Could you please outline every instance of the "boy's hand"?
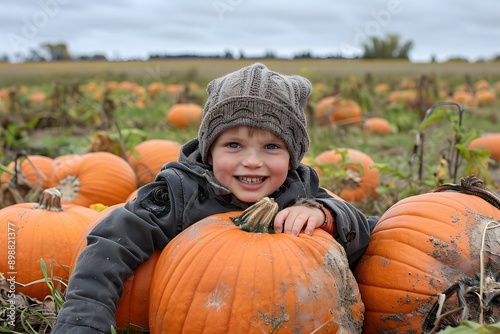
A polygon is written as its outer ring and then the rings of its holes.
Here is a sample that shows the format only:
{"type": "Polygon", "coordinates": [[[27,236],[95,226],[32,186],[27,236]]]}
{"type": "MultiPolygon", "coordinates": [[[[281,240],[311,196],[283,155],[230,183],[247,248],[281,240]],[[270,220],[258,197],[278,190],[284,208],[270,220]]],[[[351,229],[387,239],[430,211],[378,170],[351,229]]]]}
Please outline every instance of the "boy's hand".
{"type": "Polygon", "coordinates": [[[274,222],[274,229],[276,233],[289,233],[297,237],[305,225],[305,233],[310,236],[316,228],[322,226],[325,221],[325,215],[321,209],[308,206],[299,205],[286,208],[277,213],[274,222]]]}

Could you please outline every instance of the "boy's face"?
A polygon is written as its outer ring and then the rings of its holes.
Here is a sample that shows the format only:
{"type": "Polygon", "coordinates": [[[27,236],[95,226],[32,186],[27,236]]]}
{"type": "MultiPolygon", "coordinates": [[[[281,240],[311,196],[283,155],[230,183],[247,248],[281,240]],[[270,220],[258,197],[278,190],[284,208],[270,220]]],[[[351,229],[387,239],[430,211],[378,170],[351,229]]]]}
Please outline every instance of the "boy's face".
{"type": "Polygon", "coordinates": [[[288,173],[290,162],[290,155],[284,142],[270,131],[243,126],[239,126],[222,132],[211,145],[210,151],[209,162],[213,167],[213,171],[216,178],[221,184],[227,188],[239,199],[244,202],[253,203],[277,190],[284,182],[288,173]]]}

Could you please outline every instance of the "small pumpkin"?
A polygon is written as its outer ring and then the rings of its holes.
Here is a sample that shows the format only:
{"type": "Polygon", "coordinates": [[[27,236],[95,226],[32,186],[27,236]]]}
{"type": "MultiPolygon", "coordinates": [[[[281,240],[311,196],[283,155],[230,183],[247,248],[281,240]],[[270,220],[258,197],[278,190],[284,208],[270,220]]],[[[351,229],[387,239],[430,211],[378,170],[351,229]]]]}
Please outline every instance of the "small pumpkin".
{"type": "Polygon", "coordinates": [[[482,89],[477,91],[476,90],[475,97],[479,106],[483,106],[490,105],[494,104],[496,101],[496,94],[493,90],[487,89],[482,89]]]}
{"type": "MultiPolygon", "coordinates": [[[[42,301],[50,292],[45,282],[40,265],[41,258],[45,261],[47,268],[52,267],[54,277],[64,279],[68,278],[68,271],[76,244],[81,234],[90,222],[98,213],[92,209],[76,205],[61,206],[61,193],[55,188],[49,188],[44,191],[38,203],[31,202],[11,205],[0,210],[0,222],[3,227],[0,231],[0,246],[5,257],[0,263],[0,272],[4,273],[7,279],[11,274],[20,285],[15,290],[42,301]]],[[[64,292],[64,284],[61,288],[64,292]]]]}
{"type": "Polygon", "coordinates": [[[181,144],[172,140],[162,139],[150,139],[137,144],[134,148],[134,150],[127,153],[127,159],[136,172],[139,178],[140,185],[143,185],[152,182],[160,170],[163,165],[169,162],[178,160],[178,156],[181,148],[181,144]]]}
{"type": "Polygon", "coordinates": [[[471,93],[467,91],[460,91],[456,90],[453,94],[451,98],[452,101],[469,106],[475,106],[477,103],[476,97],[471,93]]]}
{"type": "Polygon", "coordinates": [[[500,161],[500,133],[486,133],[471,141],[468,146],[470,148],[484,149],[491,152],[490,156],[492,160],[500,161]]]}
{"type": "Polygon", "coordinates": [[[383,118],[379,117],[372,117],[364,120],[362,125],[362,129],[365,134],[376,134],[385,135],[389,134],[393,132],[393,128],[389,121],[383,118]]]}
{"type": "Polygon", "coordinates": [[[177,103],[167,110],[166,115],[166,119],[168,123],[176,127],[180,128],[184,128],[200,124],[203,108],[195,103],[177,103]]]}
{"type": "Polygon", "coordinates": [[[400,104],[406,106],[410,106],[414,104],[417,99],[418,95],[416,90],[414,89],[405,89],[401,90],[395,90],[389,93],[387,97],[387,101],[391,104],[400,104]]]}
{"type": "Polygon", "coordinates": [[[231,212],[209,216],[183,231],[171,241],[163,251],[157,263],[151,285],[150,310],[150,333],[196,333],[208,328],[215,333],[256,333],[282,331],[287,333],[298,332],[310,333],[317,329],[322,329],[326,332],[346,331],[351,333],[360,332],[363,315],[363,307],[356,283],[349,268],[344,249],[325,231],[316,229],[311,237],[302,233],[297,237],[287,234],[269,234],[269,227],[277,210],[277,204],[271,199],[265,198],[243,212],[231,212]]]}
{"type": "Polygon", "coordinates": [[[339,125],[350,125],[361,124],[362,120],[362,110],[360,105],[355,101],[351,99],[347,99],[336,96],[329,96],[323,98],[317,102],[314,112],[314,115],[317,120],[319,125],[327,125],[335,123],[339,125]]]}
{"type": "Polygon", "coordinates": [[[44,92],[40,91],[36,92],[34,92],[29,95],[29,100],[31,104],[36,105],[42,104],[42,103],[46,101],[47,97],[47,96],[44,92]]]}
{"type": "Polygon", "coordinates": [[[86,206],[96,203],[101,203],[108,206],[124,202],[127,198],[137,187],[137,177],[132,167],[122,158],[114,154],[107,152],[92,152],[79,156],[68,159],[57,165],[52,175],[57,185],[56,187],[61,191],[63,204],[70,203],[86,206]]]}
{"type": "MultiPolygon", "coordinates": [[[[148,260],[138,266],[133,275],[124,282],[123,291],[116,308],[115,317],[117,332],[136,333],[134,330],[142,331],[148,329],[149,311],[150,281],[151,282],[155,265],[162,251],[157,249],[148,260]]],[[[70,274],[70,279],[80,254],[87,245],[87,235],[95,226],[101,222],[103,218],[116,208],[125,204],[121,203],[106,208],[93,218],[81,234],[76,244],[71,261],[70,274]]]]}
{"type": "MultiPolygon", "coordinates": [[[[374,163],[373,159],[365,153],[359,150],[350,148],[340,148],[324,151],[316,157],[315,161],[321,169],[327,169],[329,165],[335,165],[340,167],[347,172],[343,179],[334,179],[333,182],[337,186],[327,187],[335,189],[339,188],[338,192],[340,197],[347,201],[354,202],[359,202],[365,199],[370,198],[374,199],[378,197],[376,189],[380,184],[380,178],[378,169],[373,167],[374,163]]],[[[324,172],[322,173],[325,177],[329,174],[324,172]]]]}
{"type": "MultiPolygon", "coordinates": [[[[491,240],[484,245],[485,253],[481,254],[483,233],[490,222],[500,220],[500,197],[483,186],[482,181],[472,176],[461,179],[461,185],[446,184],[438,187],[433,192],[408,197],[396,203],[383,214],[372,232],[370,242],[354,271],[366,309],[363,329],[363,333],[422,333],[429,313],[438,299],[438,295],[446,291],[460,280],[468,280],[481,270],[481,257],[492,265],[496,274],[500,269],[500,249],[498,243],[500,239],[500,228],[490,229],[486,235],[491,240]]],[[[451,299],[442,310],[442,316],[458,306],[457,299],[451,299]]],[[[496,314],[496,321],[500,321],[500,314],[496,314]]]]}
{"type": "MultiPolygon", "coordinates": [[[[7,167],[8,169],[14,171],[17,167],[18,177],[23,177],[28,184],[32,187],[38,186],[42,189],[52,188],[55,184],[51,177],[52,173],[56,166],[55,160],[49,157],[40,155],[28,155],[24,158],[21,158],[16,161],[10,162],[7,167]]],[[[10,174],[6,173],[1,173],[1,183],[3,184],[8,182],[12,178],[10,174]]]]}

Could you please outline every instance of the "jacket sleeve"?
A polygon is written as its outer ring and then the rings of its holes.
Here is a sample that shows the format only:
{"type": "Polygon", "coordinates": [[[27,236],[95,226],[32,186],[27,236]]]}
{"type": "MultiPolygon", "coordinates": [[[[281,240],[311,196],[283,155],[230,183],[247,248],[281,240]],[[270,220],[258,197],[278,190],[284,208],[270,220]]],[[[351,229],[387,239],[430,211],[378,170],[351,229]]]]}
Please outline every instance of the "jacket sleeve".
{"type": "Polygon", "coordinates": [[[348,202],[336,199],[327,194],[321,187],[316,200],[322,204],[331,211],[335,219],[336,229],[336,234],[335,239],[345,248],[350,266],[353,267],[365,250],[369,243],[371,232],[380,218],[377,216],[366,216],[360,211],[348,202]]]}
{"type": "Polygon", "coordinates": [[[111,333],[111,325],[115,326],[115,313],[116,305],[122,293],[124,281],[132,275],[138,265],[148,259],[152,254],[155,248],[163,248],[178,232],[182,227],[178,226],[175,210],[170,210],[170,203],[169,199],[171,186],[161,179],[139,189],[137,198],[123,206],[118,207],[103,219],[87,236],[87,246],[80,254],[66,291],[66,300],[58,316],[57,322],[52,332],[56,334],[69,333],[111,333]]]}

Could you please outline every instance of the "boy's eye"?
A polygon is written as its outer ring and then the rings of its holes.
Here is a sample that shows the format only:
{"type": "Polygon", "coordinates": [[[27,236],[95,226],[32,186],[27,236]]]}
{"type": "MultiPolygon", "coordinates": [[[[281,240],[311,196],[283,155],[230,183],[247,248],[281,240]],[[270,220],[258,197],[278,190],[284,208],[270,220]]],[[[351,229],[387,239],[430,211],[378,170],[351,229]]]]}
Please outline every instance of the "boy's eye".
{"type": "Polygon", "coordinates": [[[267,144],[265,147],[266,149],[273,150],[279,149],[279,146],[275,144],[267,144]]]}
{"type": "Polygon", "coordinates": [[[230,142],[232,143],[228,143],[227,146],[230,148],[238,148],[239,146],[239,144],[235,142],[230,142]]]}

